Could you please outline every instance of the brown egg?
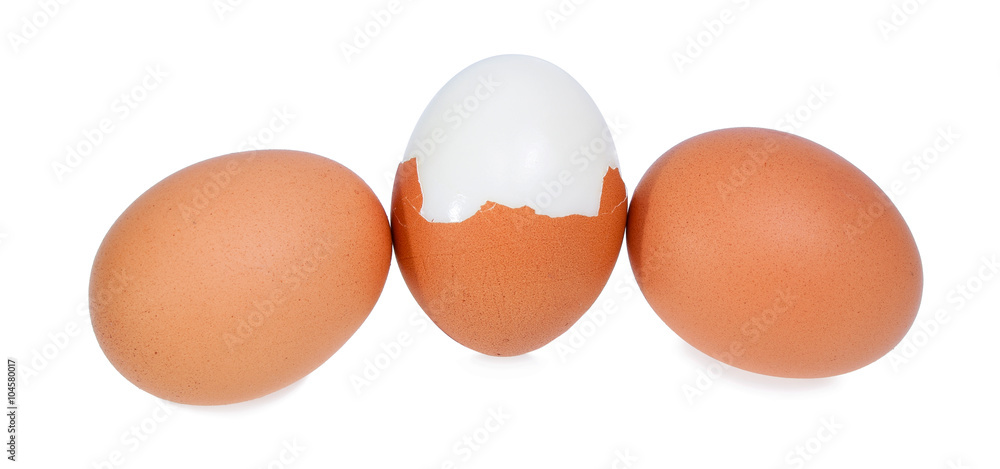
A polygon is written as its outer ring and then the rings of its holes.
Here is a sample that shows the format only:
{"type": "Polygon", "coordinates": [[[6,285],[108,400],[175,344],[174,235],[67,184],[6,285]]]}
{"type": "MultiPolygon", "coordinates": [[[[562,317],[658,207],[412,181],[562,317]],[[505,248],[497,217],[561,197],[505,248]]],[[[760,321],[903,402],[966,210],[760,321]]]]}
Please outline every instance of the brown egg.
{"type": "Polygon", "coordinates": [[[773,376],[804,378],[833,376],[861,368],[886,354],[902,339],[914,321],[922,291],[922,268],[914,239],[897,209],[866,175],[832,151],[803,138],[767,129],[739,128],[709,132],[684,141],[659,158],[642,179],[635,192],[629,214],[627,243],[630,260],[640,288],[655,312],[683,339],[711,357],[742,369],[773,376]]]}
{"type": "Polygon", "coordinates": [[[591,306],[605,285],[620,253],[627,214],[626,190],[618,172],[618,159],[613,140],[615,133],[584,88],[565,71],[542,59],[518,54],[486,58],[457,73],[432,99],[414,128],[403,162],[397,170],[391,210],[393,237],[399,268],[413,296],[432,320],[447,334],[465,346],[488,355],[507,356],[523,354],[543,346],[567,330],[591,306]]]}
{"type": "Polygon", "coordinates": [[[186,404],[228,404],[256,398],[283,388],[317,368],[347,341],[370,313],[385,284],[391,256],[391,236],[384,209],[364,181],[342,165],[314,154],[276,150],[232,154],[197,163],[168,177],[137,198],[111,228],[97,254],[92,273],[90,295],[92,322],[99,344],[114,367],[137,386],[163,399],[186,404]]]}
{"type": "Polygon", "coordinates": [[[429,222],[421,215],[422,197],[415,158],[398,166],[391,210],[393,237],[400,271],[416,300],[438,327],[461,344],[487,355],[512,356],[527,353],[548,343],[570,328],[596,300],[611,274],[621,247],[627,213],[625,187],[617,169],[609,169],[604,178],[599,214],[593,217],[578,215],[552,217],[536,214],[530,207],[510,208],[490,201],[470,218],[458,223],[429,222]]]}

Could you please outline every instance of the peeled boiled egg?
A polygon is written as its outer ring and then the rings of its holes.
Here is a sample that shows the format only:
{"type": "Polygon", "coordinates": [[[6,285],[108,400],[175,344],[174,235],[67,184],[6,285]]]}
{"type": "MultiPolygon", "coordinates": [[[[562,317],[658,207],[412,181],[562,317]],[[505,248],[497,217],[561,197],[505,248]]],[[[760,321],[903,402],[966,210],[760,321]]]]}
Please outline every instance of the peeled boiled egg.
{"type": "Polygon", "coordinates": [[[439,328],[461,344],[487,355],[512,356],[536,350],[567,330],[590,307],[606,284],[621,248],[627,213],[626,190],[621,178],[612,133],[593,100],[569,74],[549,62],[529,56],[507,55],[482,60],[457,74],[432,99],[417,124],[396,175],[391,211],[393,239],[400,271],[417,302],[439,328]]]}
{"type": "Polygon", "coordinates": [[[688,139],[668,151],[653,164],[636,188],[629,214],[627,240],[629,257],[640,288],[653,310],[686,342],[724,363],[757,373],[782,377],[811,378],[839,375],[866,366],[890,351],[904,336],[915,319],[922,292],[922,268],[915,241],[898,210],[873,181],[845,159],[812,141],[782,132],[755,128],[736,128],[710,132],[688,139]]]}
{"type": "Polygon", "coordinates": [[[386,281],[391,255],[391,238],[385,210],[365,182],[347,168],[331,160],[304,152],[270,150],[230,154],[192,165],[160,181],[131,204],[109,230],[95,258],[90,285],[91,318],[98,342],[113,366],[137,387],[164,399],[185,404],[226,404],[249,400],[276,391],[307,375],[329,358],[351,337],[372,310],[386,281]]]}

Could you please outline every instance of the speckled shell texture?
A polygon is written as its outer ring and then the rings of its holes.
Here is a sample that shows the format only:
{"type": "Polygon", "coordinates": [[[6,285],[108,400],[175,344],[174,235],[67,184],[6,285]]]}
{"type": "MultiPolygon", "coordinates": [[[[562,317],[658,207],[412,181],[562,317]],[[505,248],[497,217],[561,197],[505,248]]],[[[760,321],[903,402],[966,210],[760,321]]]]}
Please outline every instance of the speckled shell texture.
{"type": "Polygon", "coordinates": [[[748,127],[709,132],[680,143],[657,160],[638,184],[630,209],[627,238],[628,254],[639,285],[653,310],[684,340],[708,355],[742,369],[773,376],[803,378],[827,377],[859,369],[886,354],[902,339],[914,321],[922,291],[922,268],[915,241],[897,209],[868,177],[840,156],[809,140],[776,131],[748,127]]]}
{"type": "Polygon", "coordinates": [[[431,223],[420,215],[422,200],[415,158],[401,164],[397,171],[392,204],[392,227],[397,259],[403,277],[418,303],[439,328],[462,345],[487,355],[514,356],[532,351],[550,342],[571,327],[594,302],[609,278],[621,248],[627,213],[626,189],[617,169],[610,169],[604,179],[599,215],[595,217],[576,215],[555,218],[536,214],[529,207],[513,208],[493,203],[484,204],[472,218],[456,223],[431,223]]]}
{"type": "Polygon", "coordinates": [[[112,226],[97,254],[92,273],[90,294],[93,325],[99,344],[115,368],[135,385],[163,399],[186,404],[226,404],[257,398],[287,386],[317,368],[349,339],[373,308],[384,286],[391,258],[391,235],[385,211],[366,183],[343,165],[319,156],[301,152],[272,150],[232,154],[204,161],[175,173],[141,195],[112,226]]]}

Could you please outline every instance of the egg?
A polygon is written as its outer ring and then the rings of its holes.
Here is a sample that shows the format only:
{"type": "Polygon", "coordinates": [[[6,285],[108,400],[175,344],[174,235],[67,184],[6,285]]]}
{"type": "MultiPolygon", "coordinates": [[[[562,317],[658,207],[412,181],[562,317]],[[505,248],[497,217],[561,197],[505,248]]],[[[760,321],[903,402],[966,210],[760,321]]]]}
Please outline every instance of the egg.
{"type": "Polygon", "coordinates": [[[90,284],[91,317],[97,340],[112,365],[133,384],[154,395],[177,403],[207,405],[241,402],[269,394],[306,376],[334,354],[356,331],[374,307],[386,280],[391,256],[391,235],[385,210],[365,182],[344,166],[314,154],[292,151],[268,150],[230,154],[192,165],[160,181],[131,204],[109,230],[95,257],[90,284]]]}
{"type": "Polygon", "coordinates": [[[419,119],[402,163],[397,170],[391,205],[392,230],[398,265],[407,285],[419,305],[443,332],[467,347],[487,355],[516,356],[540,348],[570,328],[594,302],[608,280],[621,248],[627,213],[627,194],[619,172],[612,132],[588,93],[567,72],[539,58],[508,54],[483,60],[461,71],[438,92],[419,119]]]}
{"type": "Polygon", "coordinates": [[[686,140],[665,153],[647,171],[634,192],[628,220],[627,251],[637,282],[651,307],[674,332],[697,349],[731,366],[766,375],[796,378],[828,377],[859,369],[882,357],[901,341],[915,319],[922,292],[922,266],[914,238],[896,207],[866,175],[835,152],[806,139],[778,131],[754,128],[736,128],[709,132],[686,140]]]}

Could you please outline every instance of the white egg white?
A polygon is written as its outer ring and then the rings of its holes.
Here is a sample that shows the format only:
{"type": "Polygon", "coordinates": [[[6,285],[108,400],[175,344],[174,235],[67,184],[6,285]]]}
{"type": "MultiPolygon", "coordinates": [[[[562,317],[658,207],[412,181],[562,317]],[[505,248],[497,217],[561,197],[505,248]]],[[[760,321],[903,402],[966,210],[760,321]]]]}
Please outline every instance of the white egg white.
{"type": "Polygon", "coordinates": [[[562,69],[542,59],[520,55],[502,55],[483,60],[463,70],[447,83],[429,103],[414,130],[403,161],[415,158],[423,200],[420,214],[430,222],[461,222],[478,212],[488,201],[514,208],[528,206],[541,216],[560,217],[571,215],[598,216],[604,177],[609,169],[619,167],[611,131],[595,103],[581,85],[562,69]]]}

